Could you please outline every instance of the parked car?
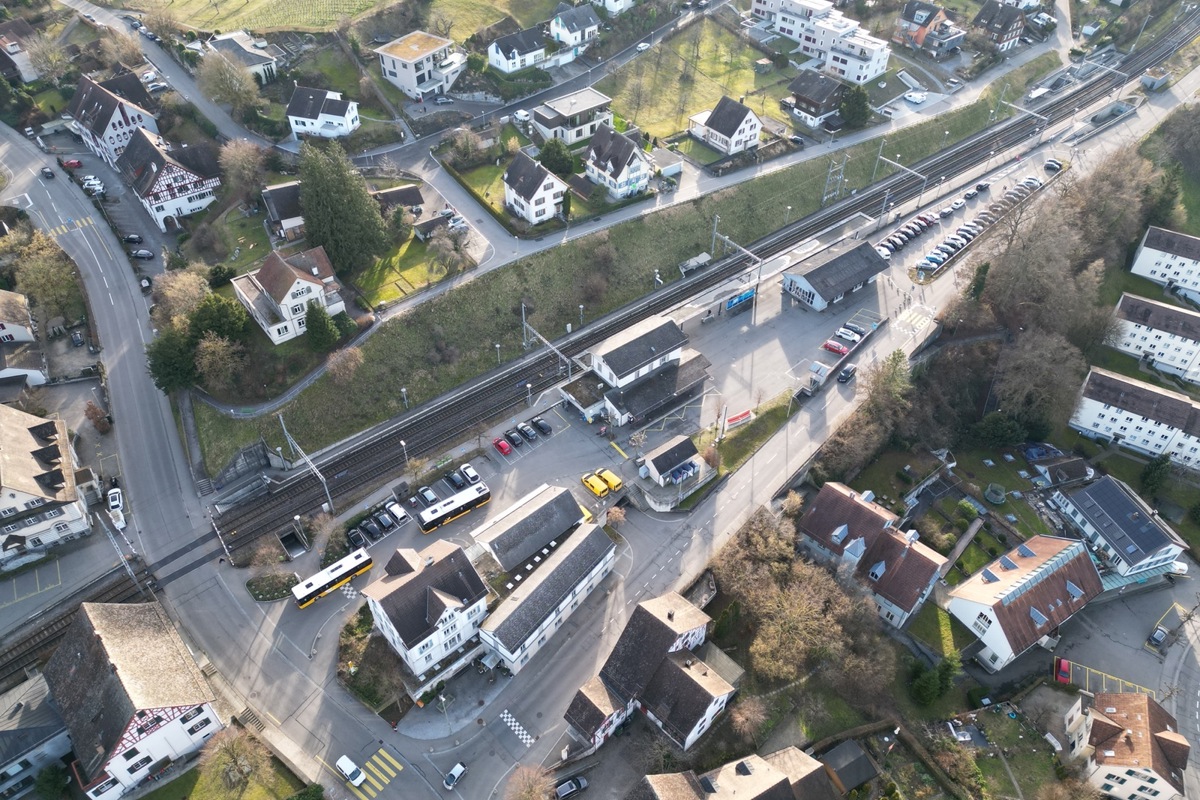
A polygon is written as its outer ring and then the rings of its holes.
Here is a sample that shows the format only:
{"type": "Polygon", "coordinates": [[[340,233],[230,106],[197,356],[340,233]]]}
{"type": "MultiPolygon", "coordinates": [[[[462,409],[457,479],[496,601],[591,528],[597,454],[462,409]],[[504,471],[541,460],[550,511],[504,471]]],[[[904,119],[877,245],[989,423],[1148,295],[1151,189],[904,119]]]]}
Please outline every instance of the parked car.
{"type": "Polygon", "coordinates": [[[350,528],[347,532],[347,539],[353,549],[367,548],[368,544],[362,532],[356,527],[350,528]]]}
{"type": "Polygon", "coordinates": [[[41,175],[48,179],[54,179],[56,176],[53,170],[49,167],[43,167],[40,171],[41,175]]]}
{"type": "Polygon", "coordinates": [[[965,200],[971,200],[979,196],[979,191],[972,188],[966,192],[963,196],[965,200]]]}
{"type": "Polygon", "coordinates": [[[957,210],[963,208],[966,204],[966,200],[959,198],[950,203],[953,210],[957,210]]]}
{"type": "Polygon", "coordinates": [[[85,341],[83,334],[77,330],[73,330],[71,333],[71,338],[73,346],[80,347],[84,345],[85,341]]]}
{"type": "Polygon", "coordinates": [[[374,519],[369,517],[362,523],[361,528],[372,541],[378,541],[383,535],[383,530],[374,519]]]}
{"type": "Polygon", "coordinates": [[[847,355],[849,351],[847,347],[833,340],[827,340],[820,346],[825,350],[842,356],[847,355]]]}
{"type": "Polygon", "coordinates": [[[1065,684],[1070,683],[1070,662],[1064,658],[1055,658],[1055,680],[1060,683],[1065,684]]]}
{"type": "MultiPolygon", "coordinates": [[[[574,776],[565,780],[559,782],[555,787],[554,800],[566,800],[584,791],[588,786],[587,780],[580,776],[574,776]]],[[[709,0],[699,0],[701,7],[706,6],[709,0]]]]}
{"type": "Polygon", "coordinates": [[[136,249],[128,251],[131,258],[142,260],[151,260],[155,257],[152,251],[144,249],[136,249]]]}
{"type": "Polygon", "coordinates": [[[532,423],[542,435],[549,436],[552,434],[553,430],[550,424],[542,417],[537,417],[532,420],[532,423]]]}
{"type": "Polygon", "coordinates": [[[123,494],[121,489],[114,487],[107,492],[107,498],[108,508],[110,512],[122,512],[124,508],[123,503],[123,494]]]}
{"type": "Polygon", "coordinates": [[[394,521],[397,526],[401,526],[409,522],[411,518],[406,511],[402,508],[398,502],[393,501],[389,501],[386,505],[387,512],[394,521]]]}
{"type": "Polygon", "coordinates": [[[886,261],[890,261],[892,254],[891,250],[885,247],[881,246],[876,246],[875,248],[877,253],[886,261]]]}
{"type": "Polygon", "coordinates": [[[856,365],[851,364],[844,368],[839,374],[837,378],[837,382],[842,383],[847,383],[855,377],[857,369],[856,365]]]}
{"type": "Polygon", "coordinates": [[[991,183],[990,181],[984,181],[976,184],[974,188],[981,193],[989,190],[991,183]]]}
{"type": "Polygon", "coordinates": [[[374,518],[382,530],[388,531],[395,527],[396,523],[392,516],[386,511],[378,511],[374,518]]]}
{"type": "Polygon", "coordinates": [[[650,49],[652,45],[646,42],[642,42],[637,45],[636,50],[638,53],[645,52],[650,49]]]}
{"type": "Polygon", "coordinates": [[[1050,159],[1045,162],[1044,167],[1045,171],[1052,174],[1062,170],[1064,165],[1056,159],[1050,159]]]}
{"type": "Polygon", "coordinates": [[[531,426],[523,422],[517,424],[517,429],[525,439],[531,442],[535,441],[537,438],[537,433],[531,426]]]}
{"type": "Polygon", "coordinates": [[[513,452],[512,448],[505,439],[498,437],[493,439],[493,445],[500,454],[508,456],[513,452]]]}
{"type": "Polygon", "coordinates": [[[63,161],[63,167],[68,168],[75,169],[80,168],[83,166],[82,162],[78,159],[67,159],[63,161]]]}
{"type": "Polygon", "coordinates": [[[802,137],[794,134],[789,137],[789,141],[793,144],[800,148],[803,148],[805,143],[802,137]]]}
{"type": "Polygon", "coordinates": [[[927,100],[927,95],[925,92],[915,91],[909,91],[904,94],[904,99],[908,102],[917,105],[923,104],[927,100]]]}
{"type": "Polygon", "coordinates": [[[867,335],[867,328],[852,322],[846,322],[841,326],[856,333],[861,337],[867,335]]]}
{"type": "Polygon", "coordinates": [[[465,462],[459,469],[462,476],[468,483],[473,485],[481,482],[481,477],[471,464],[465,462]]]}
{"type": "Polygon", "coordinates": [[[440,499],[436,493],[428,486],[418,488],[417,495],[426,507],[431,506],[439,502],[440,499]]]}
{"type": "Polygon", "coordinates": [[[602,498],[608,495],[609,491],[609,487],[594,473],[589,473],[582,476],[581,481],[588,490],[598,498],[602,498]]]}
{"type": "Polygon", "coordinates": [[[861,340],[861,336],[853,331],[843,327],[834,332],[836,337],[855,344],[861,340]]]}
{"type": "Polygon", "coordinates": [[[336,764],[337,769],[350,784],[355,787],[359,786],[366,780],[366,776],[351,759],[344,755],[337,759],[336,764]]]}
{"type": "Polygon", "coordinates": [[[955,212],[954,208],[948,206],[942,209],[938,212],[940,217],[944,218],[951,216],[955,212]]]}
{"type": "Polygon", "coordinates": [[[466,773],[467,769],[466,765],[461,762],[457,762],[451,769],[444,778],[443,785],[446,790],[452,790],[466,773]]]}
{"type": "Polygon", "coordinates": [[[142,236],[137,234],[128,234],[122,237],[122,242],[130,244],[142,244],[144,240],[142,236]]]}
{"type": "Polygon", "coordinates": [[[465,480],[458,471],[451,471],[444,476],[446,481],[457,491],[465,489],[467,484],[465,480]]]}
{"type": "Polygon", "coordinates": [[[170,85],[163,82],[154,82],[147,85],[147,91],[150,93],[158,93],[169,89],[170,85]]]}
{"type": "Polygon", "coordinates": [[[613,492],[620,491],[623,487],[623,481],[617,475],[607,468],[602,468],[595,473],[608,487],[613,492]]]}
{"type": "Polygon", "coordinates": [[[1155,627],[1148,639],[1148,643],[1155,647],[1161,646],[1166,640],[1168,636],[1168,632],[1166,628],[1160,625],[1155,627]]]}
{"type": "Polygon", "coordinates": [[[435,104],[440,105],[446,105],[455,103],[454,99],[445,95],[440,95],[434,100],[435,104]]]}
{"type": "Polygon", "coordinates": [[[524,442],[523,438],[516,429],[510,429],[505,431],[504,436],[513,446],[519,448],[523,446],[524,442]]]}

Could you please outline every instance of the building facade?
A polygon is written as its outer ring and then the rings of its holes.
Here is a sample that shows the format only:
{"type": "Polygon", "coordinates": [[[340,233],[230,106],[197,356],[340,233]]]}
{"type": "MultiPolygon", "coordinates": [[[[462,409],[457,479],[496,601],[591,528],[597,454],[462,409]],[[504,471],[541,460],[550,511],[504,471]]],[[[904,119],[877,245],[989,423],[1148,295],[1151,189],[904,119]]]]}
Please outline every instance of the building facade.
{"type": "Polygon", "coordinates": [[[798,250],[782,256],[794,265],[783,273],[782,290],[815,311],[823,311],[832,305],[842,301],[848,295],[874,282],[879,274],[887,268],[887,263],[867,240],[845,239],[815,253],[798,250]]]}
{"type": "Polygon", "coordinates": [[[982,30],[1000,52],[1008,51],[1017,45],[1025,27],[1025,15],[1018,7],[995,0],[985,0],[984,5],[973,20],[973,26],[982,30]]]}
{"type": "Polygon", "coordinates": [[[215,53],[231,63],[239,65],[251,73],[259,84],[265,84],[274,81],[278,76],[279,58],[280,50],[266,41],[255,39],[244,31],[238,31],[215,34],[207,43],[209,50],[205,56],[215,53]]]}
{"type": "Polygon", "coordinates": [[[1200,313],[1183,307],[1124,293],[1116,306],[1118,335],[1109,343],[1118,350],[1138,358],[1155,369],[1175,375],[1191,383],[1200,383],[1200,313]]]}
{"type": "Polygon", "coordinates": [[[0,796],[7,800],[14,800],[30,793],[41,770],[55,763],[62,765],[62,759],[71,751],[71,744],[65,724],[50,700],[48,687],[44,675],[38,674],[0,695],[0,796]]]}
{"type": "Polygon", "coordinates": [[[619,133],[609,125],[601,124],[590,142],[584,161],[587,178],[594,183],[606,187],[610,198],[623,199],[642,193],[648,188],[651,172],[647,157],[636,142],[619,133]]]}
{"type": "Polygon", "coordinates": [[[274,250],[264,261],[260,268],[235,278],[233,283],[236,296],[275,346],[306,333],[306,316],[310,304],[319,304],[331,316],[344,312],[345,307],[340,285],[322,245],[284,258],[274,250]]]}
{"type": "Polygon", "coordinates": [[[540,64],[545,61],[545,42],[540,28],[535,27],[502,37],[492,42],[488,47],[488,62],[491,67],[507,74],[540,64]]]}
{"type": "Polygon", "coordinates": [[[559,3],[550,22],[549,29],[551,38],[570,48],[574,48],[577,55],[581,52],[599,36],[600,20],[591,6],[586,3],[576,6],[565,3],[559,3]]]}
{"type": "Polygon", "coordinates": [[[160,231],[166,232],[169,227],[178,229],[180,219],[205,209],[216,200],[216,193],[221,184],[220,172],[216,151],[207,146],[173,148],[143,129],[137,129],[115,165],[160,231]]]}
{"type": "Polygon", "coordinates": [[[66,113],[71,119],[71,129],[79,135],[87,149],[114,167],[117,160],[124,151],[136,130],[143,129],[154,136],[158,136],[158,127],[153,114],[144,108],[126,100],[104,85],[84,76],[79,81],[66,113]]]}
{"type": "Polygon", "coordinates": [[[6,343],[13,342],[36,342],[35,332],[36,328],[31,316],[27,298],[19,293],[0,289],[0,342],[6,343]]]}
{"type": "Polygon", "coordinates": [[[521,151],[510,164],[503,177],[505,192],[505,206],[516,216],[533,226],[550,220],[562,214],[562,199],[568,190],[567,184],[521,151]]]}
{"type": "Polygon", "coordinates": [[[1088,749],[1083,769],[1086,780],[1104,795],[1119,800],[1180,800],[1184,795],[1184,776],[1190,755],[1190,744],[1181,733],[1178,722],[1153,697],[1138,693],[1097,693],[1086,715],[1088,749]]]}
{"type": "Polygon", "coordinates": [[[465,54],[455,51],[453,41],[422,31],[415,31],[374,49],[379,58],[383,77],[416,101],[423,102],[448,92],[466,67],[467,60],[465,54]]]}
{"type": "Polygon", "coordinates": [[[1193,302],[1200,302],[1200,238],[1152,226],[1147,229],[1135,254],[1131,270],[1133,274],[1143,276],[1175,293],[1182,294],[1193,302]]]}
{"type": "Polygon", "coordinates": [[[360,127],[360,122],[357,102],[343,99],[341,93],[297,86],[285,112],[292,132],[296,136],[317,136],[323,138],[337,138],[348,136],[360,127]]]}
{"type": "Polygon", "coordinates": [[[594,89],[586,88],[565,96],[551,100],[536,108],[531,115],[532,123],[544,139],[557,138],[571,145],[593,136],[601,125],[612,125],[611,99],[594,89]]]}
{"type": "Polygon", "coordinates": [[[1140,453],[1151,456],[1166,454],[1175,462],[1187,466],[1200,463],[1200,404],[1184,394],[1132,379],[1110,371],[1093,367],[1085,380],[1069,425],[1083,435],[1096,440],[1116,443],[1140,453]]]}
{"type": "Polygon", "coordinates": [[[757,148],[762,128],[762,123],[758,116],[743,104],[724,95],[713,109],[701,112],[689,118],[689,133],[712,148],[726,155],[732,155],[757,148]]]}
{"type": "Polygon", "coordinates": [[[887,43],[864,32],[857,22],[846,17],[827,0],[753,0],[751,10],[755,16],[769,21],[773,30],[799,44],[797,50],[806,57],[819,60],[823,71],[854,84],[862,85],[887,72],[890,49],[887,43]]]}

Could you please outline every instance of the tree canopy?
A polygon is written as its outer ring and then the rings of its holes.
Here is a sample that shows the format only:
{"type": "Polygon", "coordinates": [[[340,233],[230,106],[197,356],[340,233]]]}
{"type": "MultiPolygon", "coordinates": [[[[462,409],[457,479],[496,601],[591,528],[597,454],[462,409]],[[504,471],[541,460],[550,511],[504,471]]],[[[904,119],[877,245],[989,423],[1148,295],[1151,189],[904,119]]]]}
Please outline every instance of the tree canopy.
{"type": "Polygon", "coordinates": [[[389,238],[379,205],[371,195],[367,184],[338,145],[334,142],[323,149],[306,142],[301,148],[299,172],[301,181],[300,202],[305,221],[306,237],[310,244],[323,246],[336,272],[340,275],[369,266],[377,256],[386,251],[389,238]]]}
{"type": "Polygon", "coordinates": [[[573,158],[565,142],[556,138],[551,138],[543,146],[539,152],[538,157],[539,162],[554,174],[561,176],[566,176],[571,174],[573,170],[573,158]]]}
{"type": "Polygon", "coordinates": [[[844,95],[839,111],[843,121],[848,128],[857,129],[864,127],[870,119],[871,111],[869,95],[864,87],[860,85],[854,85],[844,95]]]}

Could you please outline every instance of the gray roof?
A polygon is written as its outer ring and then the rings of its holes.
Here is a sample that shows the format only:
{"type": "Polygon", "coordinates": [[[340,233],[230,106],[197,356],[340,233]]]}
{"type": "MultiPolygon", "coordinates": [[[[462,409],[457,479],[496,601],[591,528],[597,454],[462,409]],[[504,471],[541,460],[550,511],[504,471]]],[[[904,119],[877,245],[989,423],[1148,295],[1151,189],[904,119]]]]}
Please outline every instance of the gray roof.
{"type": "Polygon", "coordinates": [[[336,93],[332,93],[325,90],[296,86],[286,111],[287,117],[295,117],[310,120],[316,120],[323,114],[339,117],[344,117],[349,107],[349,101],[334,97],[336,93]]]}
{"type": "Polygon", "coordinates": [[[267,213],[267,219],[271,221],[280,222],[284,220],[303,216],[300,200],[300,181],[292,181],[288,183],[265,187],[262,192],[262,197],[267,213]]]}
{"type": "Polygon", "coordinates": [[[574,33],[584,30],[589,27],[598,27],[600,23],[599,19],[590,3],[585,2],[578,6],[572,6],[566,3],[559,3],[555,10],[555,16],[563,27],[574,33]]]}
{"type": "Polygon", "coordinates": [[[845,85],[826,74],[812,70],[803,70],[788,86],[788,91],[798,99],[803,99],[818,107],[835,106],[839,103],[845,90],[845,85]]]}
{"type": "Polygon", "coordinates": [[[49,690],[44,676],[39,674],[0,695],[0,764],[9,764],[16,761],[45,742],[61,733],[66,728],[62,718],[49,699],[49,690]]]}
{"type": "Polygon", "coordinates": [[[248,68],[275,62],[275,58],[262,51],[245,47],[238,38],[227,38],[225,39],[213,39],[208,42],[209,46],[219,51],[223,54],[236,60],[248,68]]]}
{"type": "Polygon", "coordinates": [[[128,105],[131,115],[130,124],[140,126],[140,122],[132,117],[141,115],[143,119],[154,119],[149,111],[133,102],[122,98],[102,84],[94,81],[86,76],[81,76],[66,113],[80,125],[98,136],[103,135],[118,108],[124,104],[128,105]]]}
{"type": "Polygon", "coordinates": [[[1092,367],[1082,388],[1082,396],[1100,403],[1113,406],[1129,412],[1181,430],[1191,436],[1200,437],[1200,406],[1186,395],[1139,381],[1101,368],[1092,367]]]}
{"type": "Polygon", "coordinates": [[[1006,5],[998,0],[986,0],[984,5],[973,20],[973,26],[985,28],[989,32],[995,34],[1001,34],[1009,31],[1014,24],[1020,21],[1023,25],[1024,13],[1015,6],[1006,5]]]}
{"type": "Polygon", "coordinates": [[[107,763],[137,711],[196,706],[213,701],[213,695],[174,626],[158,603],[132,604],[83,604],[47,665],[44,673],[55,703],[63,717],[82,770],[89,781],[107,763]]]}
{"type": "Polygon", "coordinates": [[[127,146],[117,160],[115,166],[125,180],[140,197],[147,197],[154,193],[156,181],[166,166],[171,165],[190,172],[200,180],[207,180],[220,174],[217,152],[211,145],[205,144],[189,147],[177,147],[169,151],[158,145],[158,137],[139,127],[133,133],[127,146]]]}
{"type": "Polygon", "coordinates": [[[424,202],[420,184],[411,184],[372,192],[372,195],[384,210],[401,206],[409,207],[420,206],[424,202]]]}
{"type": "Polygon", "coordinates": [[[1110,476],[1105,476],[1089,485],[1066,494],[1081,515],[1123,561],[1132,565],[1137,565],[1167,545],[1185,546],[1180,538],[1129,486],[1110,476]]]}
{"type": "Polygon", "coordinates": [[[99,85],[121,98],[144,108],[149,108],[157,104],[150,94],[138,73],[126,70],[116,76],[100,82],[99,85]]]}
{"type": "Polygon", "coordinates": [[[1035,467],[1040,470],[1044,469],[1048,474],[1049,479],[1054,483],[1064,483],[1088,479],[1093,472],[1086,459],[1071,455],[1065,455],[1042,460],[1035,463],[1035,467]]]}
{"type": "Polygon", "coordinates": [[[627,702],[607,687],[599,676],[594,676],[577,691],[564,714],[566,721],[576,729],[591,738],[606,720],[616,712],[625,709],[627,702]]]}
{"type": "Polygon", "coordinates": [[[513,189],[515,193],[526,201],[530,201],[547,179],[553,177],[547,169],[524,153],[520,151],[510,164],[503,177],[504,182],[513,189]]]}
{"type": "Polygon", "coordinates": [[[568,489],[543,485],[516,502],[499,517],[489,520],[485,526],[473,534],[476,541],[486,546],[507,573],[518,567],[553,541],[574,529],[583,520],[581,508],[568,489]]]}
{"type": "Polygon", "coordinates": [[[652,463],[659,474],[665,474],[698,454],[697,448],[692,440],[685,436],[679,435],[669,440],[646,455],[646,459],[652,463]]]}
{"type": "Polygon", "coordinates": [[[29,327],[32,323],[26,296],[17,292],[5,290],[0,290],[0,320],[6,323],[29,327]]]}
{"type": "Polygon", "coordinates": [[[937,15],[942,10],[939,6],[919,0],[911,0],[904,5],[901,14],[901,18],[906,21],[915,23],[926,27],[937,15]],[[923,16],[920,22],[917,22],[917,16],[923,12],[925,16],[923,16]]]}
{"type": "Polygon", "coordinates": [[[619,379],[635,372],[644,366],[681,347],[687,343],[688,337],[672,319],[655,315],[641,321],[610,337],[591,351],[593,356],[601,359],[619,379]]]}
{"type": "Polygon", "coordinates": [[[1200,313],[1184,308],[1130,294],[1123,293],[1116,309],[1117,318],[1196,341],[1200,341],[1200,313]]]}
{"type": "Polygon", "coordinates": [[[514,53],[519,56],[530,54],[545,48],[545,40],[540,27],[535,27],[500,37],[492,43],[506,59],[514,53]]]}
{"type": "MultiPolygon", "coordinates": [[[[586,87],[577,91],[546,101],[541,108],[548,108],[565,119],[589,111],[604,108],[610,105],[612,101],[608,96],[590,87],[586,87]]],[[[590,5],[586,9],[590,11],[590,5]]]]}
{"type": "Polygon", "coordinates": [[[598,127],[590,142],[585,161],[594,163],[600,171],[614,177],[618,175],[631,163],[641,157],[640,145],[605,123],[598,127]]]}
{"type": "Polygon", "coordinates": [[[1144,240],[1144,246],[1153,249],[1179,256],[1191,260],[1200,260],[1200,238],[1152,226],[1148,230],[1144,240]]]}
{"type": "Polygon", "coordinates": [[[677,593],[671,592],[658,597],[639,603],[600,672],[600,676],[606,685],[619,696],[627,699],[640,698],[677,638],[688,631],[708,624],[709,617],[677,593]]]}
{"type": "Polygon", "coordinates": [[[801,261],[797,268],[788,272],[802,276],[819,296],[829,301],[849,291],[885,270],[888,264],[867,240],[845,239],[801,261]]]}
{"type": "Polygon", "coordinates": [[[640,698],[640,702],[661,724],[664,731],[679,743],[683,743],[705,715],[715,698],[732,693],[734,687],[714,670],[686,649],[669,653],[660,663],[640,698]]]}
{"type": "Polygon", "coordinates": [[[538,630],[553,611],[558,608],[588,574],[615,550],[615,544],[598,525],[585,525],[558,546],[534,572],[486,618],[481,628],[492,632],[510,653],[516,653],[524,642],[538,630]]]}
{"type": "Polygon", "coordinates": [[[835,773],[846,791],[852,790],[872,779],[878,774],[877,768],[859,744],[854,739],[848,739],[819,758],[821,762],[835,773]]]}
{"type": "Polygon", "coordinates": [[[732,137],[747,116],[752,113],[750,109],[741,103],[726,96],[722,96],[704,123],[707,128],[728,137],[732,137]]]}
{"type": "Polygon", "coordinates": [[[612,389],[604,395],[613,406],[638,417],[642,417],[663,407],[674,398],[683,398],[698,385],[708,379],[709,360],[697,351],[686,349],[678,362],[670,362],[642,378],[620,389],[612,389]]]}

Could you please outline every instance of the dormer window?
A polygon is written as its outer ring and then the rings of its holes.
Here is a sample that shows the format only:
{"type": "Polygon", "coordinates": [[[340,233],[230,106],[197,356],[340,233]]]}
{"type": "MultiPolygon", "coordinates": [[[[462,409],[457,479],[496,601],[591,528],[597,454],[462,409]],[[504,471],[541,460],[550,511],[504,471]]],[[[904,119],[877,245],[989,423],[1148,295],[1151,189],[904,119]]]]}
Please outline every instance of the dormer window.
{"type": "Polygon", "coordinates": [[[873,581],[877,581],[882,578],[886,570],[886,564],[883,560],[873,565],[869,573],[869,578],[873,581]]]}

